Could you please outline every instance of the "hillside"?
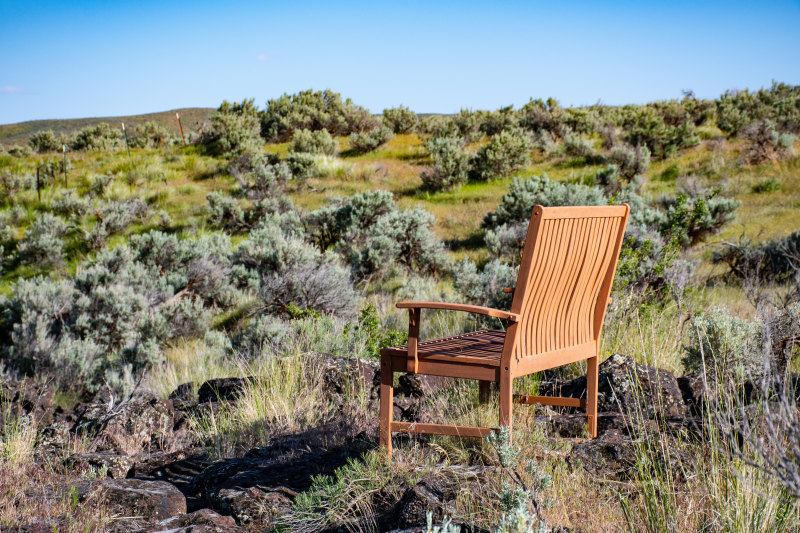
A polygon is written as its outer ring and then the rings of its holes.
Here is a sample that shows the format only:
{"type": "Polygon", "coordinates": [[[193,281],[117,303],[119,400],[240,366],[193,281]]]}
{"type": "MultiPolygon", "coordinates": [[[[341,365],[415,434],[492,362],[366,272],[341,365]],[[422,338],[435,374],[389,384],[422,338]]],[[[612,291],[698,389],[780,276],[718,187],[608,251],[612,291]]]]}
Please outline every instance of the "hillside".
{"type": "Polygon", "coordinates": [[[214,110],[210,108],[182,108],[167,111],[137,115],[70,119],[60,119],[38,120],[9,124],[0,125],[0,144],[8,145],[19,144],[26,144],[31,135],[41,131],[51,130],[56,134],[62,133],[68,134],[86,127],[105,122],[113,128],[120,129],[122,121],[133,126],[148,121],[153,121],[166,128],[178,135],[178,128],[175,113],[180,113],[182,123],[185,131],[198,129],[214,110]]]}

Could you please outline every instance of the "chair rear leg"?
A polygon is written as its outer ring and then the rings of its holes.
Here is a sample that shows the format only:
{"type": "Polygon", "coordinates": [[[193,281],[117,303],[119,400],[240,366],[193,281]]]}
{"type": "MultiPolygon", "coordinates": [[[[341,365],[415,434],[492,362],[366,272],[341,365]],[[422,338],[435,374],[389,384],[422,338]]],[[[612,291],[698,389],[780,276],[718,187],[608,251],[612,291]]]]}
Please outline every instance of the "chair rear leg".
{"type": "Polygon", "coordinates": [[[489,381],[479,380],[479,402],[482,404],[488,403],[490,399],[490,390],[491,382],[489,381]]]}
{"type": "Polygon", "coordinates": [[[588,430],[591,438],[597,438],[597,419],[598,403],[599,367],[599,356],[595,356],[587,360],[587,394],[586,401],[587,423],[588,430]]]}
{"type": "Polygon", "coordinates": [[[380,379],[380,427],[379,442],[380,446],[385,448],[387,456],[391,460],[392,454],[391,427],[393,416],[393,374],[391,356],[381,356],[380,379]]]}

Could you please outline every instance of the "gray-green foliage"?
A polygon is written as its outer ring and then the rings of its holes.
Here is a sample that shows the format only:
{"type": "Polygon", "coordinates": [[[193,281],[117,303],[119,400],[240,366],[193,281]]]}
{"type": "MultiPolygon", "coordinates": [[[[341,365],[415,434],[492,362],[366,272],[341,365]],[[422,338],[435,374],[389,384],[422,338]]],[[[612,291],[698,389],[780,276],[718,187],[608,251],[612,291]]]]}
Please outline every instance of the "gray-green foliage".
{"type": "Polygon", "coordinates": [[[520,126],[524,129],[532,132],[547,131],[555,137],[562,137],[564,134],[564,127],[561,121],[564,111],[557,100],[553,98],[549,98],[545,101],[538,99],[532,99],[518,111],[520,126]]]}
{"type": "Polygon", "coordinates": [[[318,91],[306,90],[292,95],[284,94],[280,98],[268,100],[265,110],[261,114],[261,134],[268,142],[284,142],[291,139],[296,130],[326,130],[333,136],[347,135],[353,132],[362,131],[376,127],[378,121],[372,117],[368,110],[354,104],[349,98],[343,100],[340,94],[330,90],[318,91]]]}
{"type": "Polygon", "coordinates": [[[744,129],[743,134],[747,142],[745,150],[745,158],[749,164],[757,164],[769,160],[776,160],[785,159],[793,155],[793,144],[796,137],[792,134],[778,131],[773,121],[765,119],[752,123],[744,129]]]}
{"type": "Polygon", "coordinates": [[[134,384],[129,380],[143,369],[162,360],[160,343],[187,333],[198,334],[206,329],[208,309],[233,302],[234,298],[229,280],[227,255],[230,242],[223,236],[206,237],[193,241],[180,241],[174,237],[155,232],[131,239],[131,244],[100,251],[95,259],[80,267],[73,279],[57,280],[46,278],[19,281],[14,284],[11,297],[0,303],[4,345],[3,359],[6,364],[24,373],[51,377],[59,387],[81,393],[92,392],[107,382],[125,389],[134,384]]]}
{"type": "Polygon", "coordinates": [[[103,122],[93,126],[87,126],[79,131],[72,137],[71,144],[71,148],[78,151],[101,150],[112,150],[118,148],[122,145],[123,134],[120,129],[112,128],[107,123],[103,122]]]}
{"type": "Polygon", "coordinates": [[[669,235],[684,247],[693,245],[716,233],[725,225],[734,219],[736,210],[742,203],[737,200],[720,196],[717,191],[701,191],[695,194],[681,194],[677,196],[663,197],[659,202],[666,212],[667,218],[662,229],[662,234],[669,235]]]}
{"type": "Polygon", "coordinates": [[[362,248],[353,253],[354,270],[357,275],[365,277],[390,273],[396,266],[413,273],[438,273],[447,263],[443,244],[431,230],[435,220],[432,214],[419,208],[408,210],[394,210],[380,217],[364,233],[365,240],[362,248]]]}
{"type": "Polygon", "coordinates": [[[382,117],[383,122],[394,134],[406,134],[415,132],[418,122],[418,118],[416,114],[407,107],[401,105],[397,107],[393,108],[384,109],[382,117]]]}
{"type": "Polygon", "coordinates": [[[338,148],[336,142],[326,130],[316,130],[300,129],[294,131],[289,148],[289,151],[293,153],[306,153],[320,155],[334,155],[338,148]]]}
{"type": "Polygon", "coordinates": [[[685,346],[684,367],[687,372],[706,371],[709,377],[732,378],[740,381],[747,377],[755,375],[760,371],[763,357],[759,349],[759,325],[750,321],[732,316],[728,310],[720,307],[713,307],[708,310],[695,316],[692,321],[688,337],[690,342],[685,346]]]}
{"type": "Polygon", "coordinates": [[[2,187],[3,199],[13,201],[17,193],[30,187],[31,184],[29,179],[27,179],[18,173],[7,169],[2,169],[0,172],[0,187],[2,187]]]}
{"type": "Polygon", "coordinates": [[[129,140],[131,147],[142,148],[160,148],[168,145],[173,140],[173,135],[163,126],[154,121],[145,121],[144,123],[136,125],[130,135],[129,140]]]}
{"type": "Polygon", "coordinates": [[[426,186],[433,190],[446,190],[460,186],[467,181],[473,155],[464,149],[463,140],[459,137],[431,137],[424,143],[434,162],[430,169],[421,173],[421,179],[426,186]]]}
{"type": "Polygon", "coordinates": [[[519,118],[517,113],[512,106],[506,106],[495,111],[484,113],[480,122],[480,130],[487,135],[493,136],[507,130],[513,131],[519,128],[519,118]]]}
{"type": "Polygon", "coordinates": [[[260,124],[257,110],[254,105],[254,99],[245,99],[241,103],[224,101],[217,110],[209,119],[209,123],[203,127],[197,142],[205,147],[208,152],[214,155],[226,157],[235,157],[247,151],[254,151],[260,149],[262,142],[260,135],[260,124]]]}
{"type": "Polygon", "coordinates": [[[495,228],[501,225],[529,220],[534,206],[538,205],[549,206],[584,205],[604,205],[608,203],[600,189],[579,184],[570,184],[549,180],[546,175],[530,177],[526,179],[518,178],[513,179],[507,193],[502,199],[495,212],[488,213],[484,219],[483,224],[484,228],[495,228]]]}
{"type": "Polygon", "coordinates": [[[228,167],[229,172],[236,180],[240,192],[250,200],[259,201],[268,198],[274,198],[281,195],[285,186],[292,177],[291,167],[285,162],[281,161],[275,156],[269,156],[259,151],[257,152],[245,152],[230,163],[228,167]]]}
{"type": "Polygon", "coordinates": [[[727,91],[716,101],[716,121],[719,128],[729,136],[739,136],[751,123],[762,120],[773,120],[779,132],[787,132],[800,133],[800,86],[794,86],[774,81],[769,89],[763,88],[754,92],[746,90],[740,91],[727,91]]]}
{"type": "Polygon", "coordinates": [[[608,161],[614,164],[618,167],[620,175],[629,181],[635,176],[643,174],[648,169],[650,161],[650,152],[647,147],[642,145],[634,147],[624,144],[620,144],[612,148],[608,156],[608,161]]]}
{"type": "Polygon", "coordinates": [[[758,278],[762,280],[783,282],[795,276],[800,270],[800,230],[785,237],[758,243],[753,243],[745,239],[738,243],[725,244],[722,248],[715,250],[712,259],[715,264],[727,264],[732,275],[742,279],[753,278],[758,278]]]}
{"type": "Polygon", "coordinates": [[[527,165],[529,160],[529,154],[532,148],[531,140],[519,130],[503,130],[491,138],[488,144],[484,145],[475,156],[474,167],[475,179],[489,181],[506,177],[527,165]]]}
{"type": "Polygon", "coordinates": [[[578,157],[587,158],[594,155],[594,148],[591,142],[577,133],[570,133],[564,138],[563,147],[564,153],[572,157],[578,157]]]}
{"type": "Polygon", "coordinates": [[[247,240],[241,243],[232,256],[235,272],[241,283],[257,288],[265,309],[273,313],[286,313],[292,304],[302,310],[311,310],[343,316],[349,315],[354,312],[358,295],[351,284],[349,273],[342,265],[338,256],[331,252],[322,252],[317,248],[303,241],[300,236],[288,234],[275,224],[266,224],[251,232],[247,240]]]}
{"type": "Polygon", "coordinates": [[[246,205],[238,199],[221,192],[215,191],[205,196],[208,202],[207,209],[208,220],[211,226],[225,231],[229,233],[238,233],[255,228],[257,225],[266,223],[273,224],[285,229],[301,227],[300,217],[290,199],[284,196],[276,198],[268,197],[258,200],[246,205]]]}
{"type": "Polygon", "coordinates": [[[65,136],[61,135],[56,136],[52,130],[43,131],[34,133],[30,138],[28,144],[36,153],[48,153],[62,151],[62,147],[69,143],[65,136]]]}
{"type": "Polygon", "coordinates": [[[345,198],[334,199],[329,205],[312,212],[306,217],[304,222],[310,237],[322,250],[326,250],[330,247],[340,242],[350,234],[356,231],[364,231],[373,225],[379,217],[389,213],[395,209],[393,196],[389,191],[368,191],[345,198]]]}
{"type": "MultiPolygon", "coordinates": [[[[508,293],[503,292],[503,288],[516,286],[518,266],[514,266],[497,259],[491,259],[480,272],[474,262],[465,259],[456,264],[453,269],[454,287],[462,297],[463,301],[476,305],[505,310],[509,309],[511,305],[512,295],[508,293]]],[[[480,320],[495,327],[499,325],[499,319],[485,317],[480,320]]]]}
{"type": "Polygon", "coordinates": [[[361,132],[352,132],[348,138],[350,148],[356,152],[361,154],[373,151],[393,138],[394,135],[391,129],[385,126],[382,126],[361,132]]]}
{"type": "Polygon", "coordinates": [[[694,123],[687,119],[681,122],[672,123],[666,121],[664,116],[654,106],[623,106],[622,111],[621,126],[625,132],[624,137],[626,142],[633,146],[646,145],[652,156],[659,160],[677,153],[677,151],[697,145],[700,140],[696,133],[694,123]]]}
{"type": "Polygon", "coordinates": [[[25,234],[18,244],[17,249],[19,257],[23,262],[46,268],[55,268],[62,265],[65,257],[64,247],[65,243],[64,238],[67,233],[67,226],[61,218],[48,213],[40,213],[32,224],[26,229],[25,234]]]}
{"type": "Polygon", "coordinates": [[[294,179],[301,180],[312,176],[316,165],[316,157],[312,154],[300,152],[294,152],[287,155],[285,161],[289,168],[294,179]]]}
{"type": "Polygon", "coordinates": [[[96,249],[102,247],[110,236],[122,232],[137,220],[143,222],[150,213],[149,206],[137,197],[122,201],[110,201],[105,203],[94,213],[97,221],[94,227],[88,236],[89,244],[96,249]]]}
{"type": "Polygon", "coordinates": [[[57,198],[52,201],[50,207],[53,212],[63,217],[67,217],[73,219],[78,219],[87,213],[90,207],[89,201],[84,197],[77,194],[74,189],[67,189],[57,198]]]}

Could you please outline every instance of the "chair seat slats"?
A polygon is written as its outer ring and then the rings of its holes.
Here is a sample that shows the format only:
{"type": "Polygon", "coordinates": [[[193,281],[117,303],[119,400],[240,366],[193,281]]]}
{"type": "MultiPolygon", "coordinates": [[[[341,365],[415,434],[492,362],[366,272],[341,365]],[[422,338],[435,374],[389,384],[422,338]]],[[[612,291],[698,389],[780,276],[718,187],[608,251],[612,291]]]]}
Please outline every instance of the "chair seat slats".
{"type": "MultiPolygon", "coordinates": [[[[421,360],[425,359],[450,361],[467,364],[484,364],[499,365],[505,338],[506,332],[497,330],[481,330],[460,335],[424,341],[418,344],[418,356],[421,360]]],[[[386,348],[384,351],[393,355],[407,356],[408,345],[386,348]]]]}

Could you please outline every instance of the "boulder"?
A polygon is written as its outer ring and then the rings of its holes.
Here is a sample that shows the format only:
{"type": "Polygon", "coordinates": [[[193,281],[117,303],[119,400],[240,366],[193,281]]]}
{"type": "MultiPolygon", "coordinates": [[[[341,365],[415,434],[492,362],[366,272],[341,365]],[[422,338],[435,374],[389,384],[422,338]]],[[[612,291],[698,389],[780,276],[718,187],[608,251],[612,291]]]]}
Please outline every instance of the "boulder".
{"type": "Polygon", "coordinates": [[[276,490],[263,490],[259,487],[250,487],[244,490],[230,489],[222,489],[213,493],[209,499],[220,512],[230,515],[238,525],[256,525],[263,530],[269,530],[274,528],[276,519],[290,510],[293,505],[293,501],[284,491],[276,490]]]}
{"type": "MultiPolygon", "coordinates": [[[[624,414],[644,412],[646,417],[653,418],[680,419],[686,416],[686,406],[678,381],[672,373],[636,363],[628,357],[618,354],[614,354],[599,365],[598,408],[599,412],[619,412],[624,414]]],[[[586,396],[586,378],[583,376],[570,381],[553,380],[541,383],[539,390],[540,394],[550,396],[561,396],[581,398],[586,396]]]]}
{"type": "Polygon", "coordinates": [[[185,497],[176,487],[167,482],[132,479],[100,479],[89,482],[84,482],[78,487],[78,499],[82,503],[90,499],[103,505],[111,515],[125,517],[113,521],[111,528],[116,531],[129,531],[138,529],[178,515],[184,515],[187,510],[185,497]]]}
{"type": "Polygon", "coordinates": [[[243,531],[231,516],[223,516],[209,509],[202,509],[188,514],[176,516],[163,520],[152,526],[148,526],[138,531],[142,533],[237,533],[243,531]]]}
{"type": "Polygon", "coordinates": [[[86,470],[91,468],[96,470],[105,469],[107,477],[115,479],[124,479],[133,468],[135,461],[134,457],[106,452],[98,452],[94,453],[74,454],[66,458],[65,463],[77,469],[86,470]]]}
{"type": "Polygon", "coordinates": [[[198,402],[203,403],[222,401],[234,401],[241,395],[242,391],[253,383],[253,378],[246,378],[231,377],[227,378],[220,378],[208,380],[201,385],[198,391],[198,402]]]}

